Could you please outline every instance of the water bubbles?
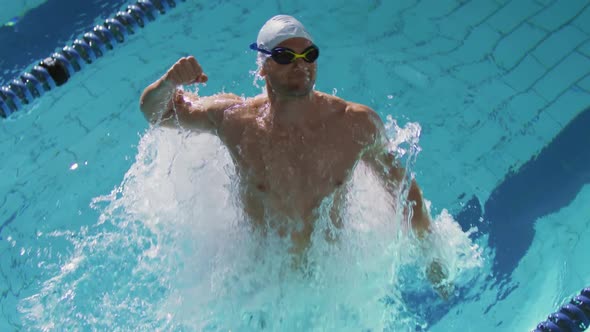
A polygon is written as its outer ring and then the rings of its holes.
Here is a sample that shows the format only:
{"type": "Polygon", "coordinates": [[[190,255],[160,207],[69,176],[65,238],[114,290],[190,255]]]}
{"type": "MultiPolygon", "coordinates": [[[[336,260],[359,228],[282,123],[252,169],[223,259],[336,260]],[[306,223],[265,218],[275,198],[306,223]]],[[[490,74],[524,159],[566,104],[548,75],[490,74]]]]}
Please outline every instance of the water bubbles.
{"type": "Polygon", "coordinates": [[[403,160],[402,164],[407,169],[413,169],[414,162],[421,149],[419,145],[419,140],[421,132],[421,126],[417,123],[408,122],[403,128],[398,125],[391,115],[387,115],[385,126],[389,140],[388,147],[389,151],[394,153],[400,160],[403,160]]]}

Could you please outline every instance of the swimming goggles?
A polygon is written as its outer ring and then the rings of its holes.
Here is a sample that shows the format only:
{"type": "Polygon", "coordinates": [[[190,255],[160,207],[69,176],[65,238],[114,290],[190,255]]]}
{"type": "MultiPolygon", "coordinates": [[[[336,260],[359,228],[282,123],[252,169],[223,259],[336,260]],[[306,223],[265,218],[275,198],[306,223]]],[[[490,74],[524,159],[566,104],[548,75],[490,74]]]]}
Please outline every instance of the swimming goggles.
{"type": "Polygon", "coordinates": [[[263,49],[259,48],[256,43],[250,44],[250,49],[269,55],[273,60],[279,64],[283,64],[285,65],[294,62],[296,59],[301,58],[308,63],[312,63],[316,61],[319,56],[319,49],[317,46],[313,45],[310,46],[303,51],[303,53],[297,53],[290,49],[289,48],[279,47],[274,48],[270,51],[263,49]]]}

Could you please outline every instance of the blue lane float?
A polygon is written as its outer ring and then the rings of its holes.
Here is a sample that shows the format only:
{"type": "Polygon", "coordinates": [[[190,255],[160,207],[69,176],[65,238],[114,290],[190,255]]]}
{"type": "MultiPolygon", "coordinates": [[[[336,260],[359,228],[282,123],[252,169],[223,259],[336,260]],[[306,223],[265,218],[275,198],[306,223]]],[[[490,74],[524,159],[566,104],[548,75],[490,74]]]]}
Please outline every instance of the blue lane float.
{"type": "Polygon", "coordinates": [[[123,43],[129,35],[135,34],[139,29],[144,27],[149,22],[155,20],[158,15],[167,13],[170,9],[175,8],[177,1],[185,2],[186,0],[138,0],[135,4],[129,5],[125,11],[120,11],[112,18],[107,19],[102,25],[97,25],[90,32],[84,33],[82,37],[75,40],[71,46],[65,46],[62,50],[39,62],[30,72],[26,72],[14,79],[7,85],[0,88],[0,117],[6,118],[45,93],[66,83],[74,74],[95,61],[117,45],[123,43]]]}
{"type": "Polygon", "coordinates": [[[540,323],[533,332],[580,332],[585,331],[590,325],[590,287],[584,289],[568,303],[564,305],[556,312],[549,315],[547,320],[540,323]]]}

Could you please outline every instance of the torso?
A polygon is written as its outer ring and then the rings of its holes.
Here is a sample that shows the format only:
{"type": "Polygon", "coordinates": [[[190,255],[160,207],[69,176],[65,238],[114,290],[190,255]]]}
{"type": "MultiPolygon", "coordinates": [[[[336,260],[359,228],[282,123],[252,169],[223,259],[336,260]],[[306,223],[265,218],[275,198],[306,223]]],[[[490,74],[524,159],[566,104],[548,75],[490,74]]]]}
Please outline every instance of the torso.
{"type": "MultiPolygon", "coordinates": [[[[218,134],[228,148],[237,167],[240,178],[242,197],[245,210],[255,222],[263,225],[271,220],[280,223],[288,223],[288,221],[303,222],[304,227],[297,234],[291,233],[295,240],[307,241],[313,229],[314,213],[324,198],[338,191],[348,179],[364,148],[367,144],[363,134],[363,125],[350,116],[350,107],[348,103],[334,97],[318,93],[318,101],[305,122],[287,126],[276,123],[268,111],[268,103],[265,98],[227,111],[218,134]]],[[[276,228],[284,234],[289,225],[281,224],[276,228]]]]}

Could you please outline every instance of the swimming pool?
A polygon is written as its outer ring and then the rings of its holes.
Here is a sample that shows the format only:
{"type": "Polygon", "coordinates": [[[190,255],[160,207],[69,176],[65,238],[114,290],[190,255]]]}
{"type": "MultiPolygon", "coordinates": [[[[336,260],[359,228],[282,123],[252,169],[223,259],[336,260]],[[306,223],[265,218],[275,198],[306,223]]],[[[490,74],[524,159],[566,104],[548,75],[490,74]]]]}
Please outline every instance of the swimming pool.
{"type": "MultiPolygon", "coordinates": [[[[0,124],[1,149],[0,268],[2,275],[2,330],[30,329],[127,330],[343,330],[514,331],[529,330],[590,282],[587,260],[589,228],[588,130],[590,108],[590,8],[587,1],[407,1],[392,2],[330,1],[314,6],[298,1],[220,1],[215,4],[190,0],[146,27],[122,45],[76,75],[66,85],[48,93],[26,109],[0,124]],[[424,281],[409,278],[418,271],[388,221],[388,205],[382,194],[360,169],[353,182],[351,218],[360,220],[344,248],[317,247],[319,258],[312,280],[281,275],[281,247],[270,242],[259,248],[245,232],[231,194],[233,174],[225,151],[213,137],[149,128],[136,107],[140,92],[181,56],[194,53],[211,79],[198,93],[209,94],[224,90],[252,96],[260,91],[254,82],[255,56],[248,48],[263,21],[277,13],[293,14],[309,27],[321,49],[317,88],[373,107],[384,119],[390,114],[400,125],[420,123],[420,152],[413,168],[440,224],[463,258],[457,296],[449,302],[440,302],[424,281]],[[479,229],[469,237],[482,248],[483,260],[473,256],[472,245],[456,232],[445,208],[466,231],[472,224],[479,229]],[[258,252],[263,248],[278,251],[270,254],[258,252]]],[[[123,3],[112,1],[99,16],[104,19],[123,3]]],[[[2,85],[30,61],[20,67],[11,64],[2,85]]],[[[55,37],[55,48],[72,41],[55,37]]]]}

